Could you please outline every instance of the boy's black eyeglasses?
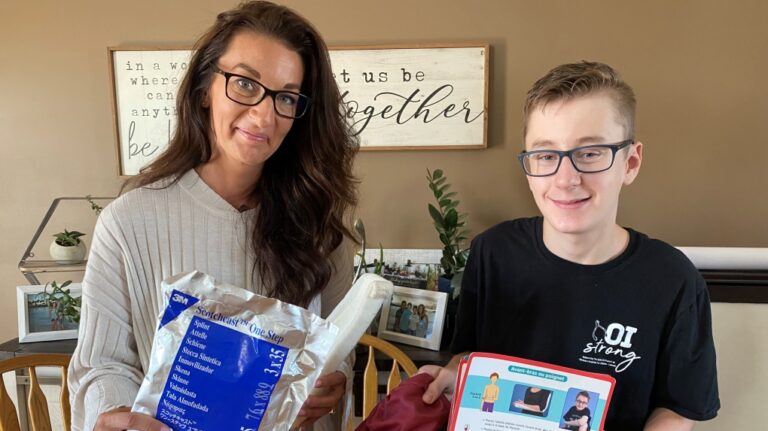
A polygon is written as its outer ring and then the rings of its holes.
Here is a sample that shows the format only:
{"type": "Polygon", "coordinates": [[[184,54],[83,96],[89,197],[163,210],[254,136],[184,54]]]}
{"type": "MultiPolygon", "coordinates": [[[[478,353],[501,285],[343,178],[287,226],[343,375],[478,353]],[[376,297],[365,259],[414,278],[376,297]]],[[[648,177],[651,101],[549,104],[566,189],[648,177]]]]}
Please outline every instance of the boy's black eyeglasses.
{"type": "Polygon", "coordinates": [[[286,91],[276,91],[268,88],[259,82],[251,78],[232,73],[226,72],[213,65],[212,67],[213,71],[222,75],[225,77],[225,94],[231,100],[237,103],[248,106],[255,106],[262,102],[266,96],[272,97],[274,102],[274,108],[277,114],[286,118],[296,119],[302,117],[308,110],[311,100],[308,96],[296,92],[286,91]]]}
{"type": "Polygon", "coordinates": [[[545,150],[524,151],[518,155],[518,159],[527,175],[537,177],[551,176],[557,173],[564,157],[568,158],[579,173],[595,173],[605,171],[611,168],[614,162],[616,153],[620,150],[634,143],[633,138],[614,144],[601,144],[578,147],[567,151],[545,150]]]}

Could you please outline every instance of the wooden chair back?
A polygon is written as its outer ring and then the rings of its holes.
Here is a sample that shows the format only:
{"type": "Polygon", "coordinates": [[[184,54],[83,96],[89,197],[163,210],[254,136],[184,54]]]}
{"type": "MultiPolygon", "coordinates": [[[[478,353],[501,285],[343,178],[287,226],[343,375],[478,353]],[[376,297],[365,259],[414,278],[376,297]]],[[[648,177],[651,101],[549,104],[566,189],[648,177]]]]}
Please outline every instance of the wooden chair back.
{"type": "MultiPolygon", "coordinates": [[[[62,379],[60,397],[63,424],[66,431],[70,431],[70,413],[69,394],[67,382],[67,369],[71,356],[67,354],[34,354],[15,357],[0,362],[0,374],[7,372],[25,369],[29,378],[29,395],[27,401],[28,420],[30,431],[51,431],[51,422],[46,399],[40,387],[35,367],[42,366],[57,366],[62,368],[62,379]]],[[[0,379],[0,431],[20,431],[20,426],[16,410],[1,378],[0,379]]]]}
{"type": "Polygon", "coordinates": [[[401,368],[409,378],[417,372],[417,368],[411,359],[401,350],[387,341],[371,335],[364,334],[359,341],[358,344],[368,347],[368,359],[363,374],[363,387],[362,402],[363,408],[362,415],[362,419],[367,418],[378,401],[378,371],[375,362],[375,352],[379,351],[388,357],[392,359],[392,365],[387,380],[386,394],[388,394],[398,386],[401,382],[401,368]]]}

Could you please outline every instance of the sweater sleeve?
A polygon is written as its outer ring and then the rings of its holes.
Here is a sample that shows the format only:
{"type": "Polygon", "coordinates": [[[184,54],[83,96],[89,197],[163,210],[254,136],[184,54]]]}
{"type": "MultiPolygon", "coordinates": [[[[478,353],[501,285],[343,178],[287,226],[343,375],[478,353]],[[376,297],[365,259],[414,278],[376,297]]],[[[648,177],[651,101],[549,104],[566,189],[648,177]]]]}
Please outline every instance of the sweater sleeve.
{"type": "MultiPolygon", "coordinates": [[[[332,259],[333,271],[330,279],[326,287],[321,293],[321,317],[325,319],[343,299],[351,287],[353,275],[354,253],[353,242],[345,238],[339,246],[332,254],[331,259],[332,259]]],[[[347,377],[347,381],[348,389],[350,389],[353,376],[354,354],[354,349],[344,362],[341,363],[339,371],[342,371],[347,377]]]]}
{"type": "Polygon", "coordinates": [[[113,214],[108,206],[100,216],[97,222],[82,286],[83,298],[78,342],[69,367],[68,380],[71,392],[72,430],[92,430],[99,414],[119,407],[132,405],[143,376],[132,328],[130,300],[126,276],[125,259],[116,236],[119,229],[113,214]]]}
{"type": "Polygon", "coordinates": [[[326,287],[321,294],[321,317],[327,318],[337,305],[341,302],[352,285],[354,258],[354,243],[346,237],[332,254],[331,257],[333,267],[330,279],[326,287]]]}
{"type": "MultiPolygon", "coordinates": [[[[330,281],[321,294],[321,317],[326,318],[341,301],[352,286],[354,258],[354,243],[346,237],[332,254],[333,270],[330,281]]],[[[354,348],[347,357],[340,365],[338,370],[346,376],[346,392],[341,401],[340,409],[335,413],[322,418],[313,427],[314,431],[323,430],[344,429],[352,411],[352,388],[354,376],[353,366],[355,358],[354,348]]]]}

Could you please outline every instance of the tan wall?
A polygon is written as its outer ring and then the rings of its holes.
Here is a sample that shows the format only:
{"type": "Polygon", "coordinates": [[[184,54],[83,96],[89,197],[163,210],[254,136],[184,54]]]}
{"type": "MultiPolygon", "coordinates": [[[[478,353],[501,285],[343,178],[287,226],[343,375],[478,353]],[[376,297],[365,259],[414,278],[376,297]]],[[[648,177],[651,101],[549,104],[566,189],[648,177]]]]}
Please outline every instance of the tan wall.
{"type": "MultiPolygon", "coordinates": [[[[297,0],[287,2],[312,20],[331,44],[353,44],[488,41],[492,47],[488,149],[476,151],[395,152],[361,153],[355,167],[361,181],[359,214],[364,218],[370,241],[391,248],[439,246],[425,209],[430,197],[424,179],[425,168],[444,168],[459,195],[474,234],[504,219],[537,213],[514,158],[520,147],[520,107],[526,88],[550,67],[563,62],[590,58],[614,64],[634,87],[639,97],[638,137],[646,143],[643,170],[638,181],[625,192],[619,221],[678,245],[768,247],[768,197],[765,165],[768,158],[768,84],[768,32],[764,31],[768,4],[761,0],[732,2],[698,1],[597,2],[560,0],[543,2],[496,0],[474,2],[437,0],[377,2],[297,0]]],[[[15,285],[25,283],[15,266],[50,201],[56,196],[109,195],[117,191],[115,147],[107,75],[106,46],[190,44],[227,2],[210,0],[109,2],[92,0],[70,2],[9,0],[0,2],[0,228],[4,245],[0,252],[0,340],[16,336],[15,285]]],[[[734,335],[754,332],[766,326],[765,309],[737,305],[716,307],[715,322],[721,359],[729,370],[723,374],[724,406],[724,429],[745,429],[736,425],[756,415],[743,406],[759,411],[758,401],[767,397],[765,370],[753,365],[768,360],[768,347],[734,335]],[[763,371],[757,380],[744,380],[736,370],[750,375],[763,371]]],[[[91,226],[67,226],[90,231],[91,226]]]]}

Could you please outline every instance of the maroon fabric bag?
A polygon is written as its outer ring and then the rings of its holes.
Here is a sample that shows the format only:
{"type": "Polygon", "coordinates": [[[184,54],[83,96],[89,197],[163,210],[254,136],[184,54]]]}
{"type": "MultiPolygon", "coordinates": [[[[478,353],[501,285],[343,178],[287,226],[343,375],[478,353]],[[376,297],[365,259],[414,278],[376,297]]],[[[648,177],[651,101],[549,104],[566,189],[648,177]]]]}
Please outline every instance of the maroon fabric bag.
{"type": "Polygon", "coordinates": [[[432,431],[445,430],[450,412],[450,402],[444,395],[439,397],[432,405],[422,402],[422,396],[433,379],[431,375],[423,373],[417,374],[403,382],[384,399],[376,405],[369,416],[357,427],[355,431],[432,431]]]}

